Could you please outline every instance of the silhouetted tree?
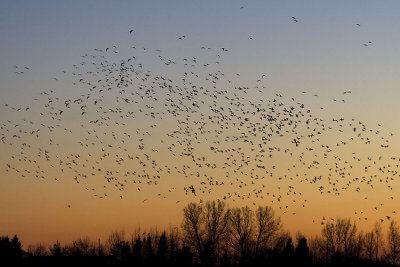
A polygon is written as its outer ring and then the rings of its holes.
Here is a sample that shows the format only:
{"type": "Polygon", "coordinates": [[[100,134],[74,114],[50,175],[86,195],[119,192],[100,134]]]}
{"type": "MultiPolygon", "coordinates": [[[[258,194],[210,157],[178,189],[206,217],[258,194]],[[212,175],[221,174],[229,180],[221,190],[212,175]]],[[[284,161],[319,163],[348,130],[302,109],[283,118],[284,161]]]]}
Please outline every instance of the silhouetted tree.
{"type": "Polygon", "coordinates": [[[297,264],[298,265],[303,266],[307,266],[311,264],[311,256],[310,251],[308,246],[306,237],[299,235],[297,238],[297,245],[295,249],[295,257],[297,264]]]}
{"type": "Polygon", "coordinates": [[[50,254],[54,257],[58,257],[63,256],[63,251],[60,243],[57,239],[56,243],[55,243],[49,247],[50,254]]]}
{"type": "Polygon", "coordinates": [[[294,253],[294,247],[293,242],[291,237],[290,236],[287,240],[286,245],[283,252],[284,254],[284,256],[291,257],[293,257],[294,253]]]}
{"type": "Polygon", "coordinates": [[[193,266],[193,259],[191,251],[189,246],[183,245],[182,248],[177,251],[175,265],[179,267],[193,266]]]}
{"type": "Polygon", "coordinates": [[[102,257],[106,255],[106,251],[104,246],[101,244],[100,239],[98,239],[98,243],[96,247],[96,255],[102,257]]]}
{"type": "Polygon", "coordinates": [[[195,203],[189,203],[184,209],[184,220],[182,224],[182,228],[184,236],[186,243],[194,249],[198,255],[203,255],[203,241],[205,233],[202,225],[203,223],[203,207],[195,203]]]}
{"type": "Polygon", "coordinates": [[[326,258],[327,255],[326,254],[325,242],[323,240],[320,236],[316,236],[312,238],[311,238],[309,242],[308,241],[310,250],[311,258],[312,263],[316,264],[319,263],[326,263],[327,259],[326,258]]]}
{"type": "Polygon", "coordinates": [[[207,201],[204,205],[200,205],[193,203],[188,204],[184,209],[184,220],[182,226],[184,233],[185,239],[195,250],[201,263],[209,266],[217,263],[218,258],[221,247],[228,236],[229,211],[226,208],[225,202],[219,201],[207,201]]]}
{"type": "Polygon", "coordinates": [[[352,256],[355,250],[356,252],[356,248],[358,244],[357,241],[357,235],[356,237],[357,231],[356,225],[355,223],[351,223],[350,219],[337,219],[336,222],[336,232],[338,244],[338,251],[343,254],[345,258],[352,256]]]}
{"type": "Polygon", "coordinates": [[[325,256],[328,261],[330,260],[339,263],[347,259],[355,256],[355,253],[359,254],[360,250],[359,243],[357,239],[357,229],[355,223],[351,223],[350,219],[345,219],[337,218],[335,222],[327,222],[322,230],[322,239],[324,243],[325,250],[325,256]]]}
{"type": "Polygon", "coordinates": [[[362,232],[358,233],[356,233],[354,240],[350,247],[350,252],[349,256],[354,260],[352,261],[357,261],[357,260],[362,258],[364,246],[365,241],[364,236],[362,232]]]}
{"type": "Polygon", "coordinates": [[[275,216],[275,213],[272,207],[267,206],[263,207],[258,207],[255,218],[255,230],[256,234],[255,241],[255,254],[257,255],[264,252],[271,246],[271,242],[273,238],[279,230],[281,226],[280,218],[275,216]]]}
{"type": "MultiPolygon", "coordinates": [[[[238,258],[238,262],[243,264],[247,262],[249,257],[251,253],[251,247],[253,242],[254,232],[254,214],[252,210],[246,206],[242,208],[232,208],[230,215],[230,244],[234,252],[235,257],[238,258]]],[[[227,252],[225,250],[225,257],[227,252]]]]}
{"type": "Polygon", "coordinates": [[[143,242],[144,244],[144,254],[145,260],[147,264],[148,265],[153,266],[154,254],[153,250],[153,246],[152,239],[150,234],[149,232],[143,242]]]}
{"type": "Polygon", "coordinates": [[[167,241],[167,237],[165,231],[161,234],[161,235],[158,242],[156,254],[157,259],[158,263],[166,263],[167,259],[168,247],[167,241]]]}
{"type": "Polygon", "coordinates": [[[0,239],[0,262],[3,265],[7,266],[7,264],[19,264],[23,254],[22,245],[17,236],[18,235],[14,235],[12,239],[10,240],[8,236],[1,236],[0,239]]]}
{"type": "Polygon", "coordinates": [[[40,243],[40,244],[33,245],[29,245],[28,248],[27,252],[32,256],[36,257],[39,256],[48,256],[49,254],[45,245],[40,243]]]}
{"type": "Polygon", "coordinates": [[[291,266],[295,263],[295,259],[294,248],[293,242],[291,237],[288,237],[287,241],[282,253],[282,257],[281,262],[282,262],[284,266],[291,266]]]}
{"type": "Polygon", "coordinates": [[[8,236],[1,236],[0,239],[0,259],[3,263],[3,261],[8,261],[11,257],[13,253],[13,248],[12,248],[10,240],[8,236]]]}
{"type": "Polygon", "coordinates": [[[118,230],[120,231],[115,231],[109,234],[109,235],[106,242],[109,253],[112,254],[111,250],[114,248],[118,247],[121,243],[123,241],[125,241],[125,231],[123,230],[118,230]]]}
{"type": "Polygon", "coordinates": [[[69,246],[68,253],[69,256],[74,256],[78,257],[87,256],[94,256],[95,254],[95,246],[90,240],[87,236],[83,238],[79,238],[73,241],[71,246],[69,246]]]}
{"type": "MultiPolygon", "coordinates": [[[[181,239],[181,237],[179,231],[177,227],[170,227],[169,231],[168,232],[168,236],[167,241],[168,239],[168,254],[167,252],[168,257],[173,264],[176,261],[180,243],[181,239]]],[[[185,244],[182,244],[182,247],[185,247],[185,244]]]]}
{"type": "Polygon", "coordinates": [[[375,233],[373,230],[369,232],[364,233],[364,249],[365,257],[371,262],[375,260],[376,243],[375,240],[375,233]]]}
{"type": "Polygon", "coordinates": [[[62,247],[58,240],[47,249],[41,244],[28,246],[28,251],[31,257],[22,257],[23,252],[21,243],[16,235],[11,239],[7,236],[0,237],[0,266],[31,266],[36,264],[40,266],[44,263],[49,266],[83,266],[185,266],[214,265],[223,267],[234,266],[360,266],[385,266],[398,264],[400,260],[400,230],[395,221],[390,222],[387,237],[387,246],[383,249],[383,239],[380,225],[376,224],[372,230],[366,233],[358,232],[355,224],[348,219],[339,218],[329,222],[325,222],[320,235],[307,240],[305,236],[298,234],[294,243],[289,232],[281,230],[280,218],[276,217],[271,207],[259,207],[255,212],[247,207],[227,209],[224,202],[217,201],[211,201],[201,205],[190,203],[184,210],[184,219],[182,225],[183,237],[175,226],[160,234],[156,231],[144,232],[139,231],[132,235],[131,244],[124,240],[124,231],[117,231],[112,233],[107,240],[108,254],[104,253],[99,240],[98,247],[86,237],[76,239],[72,243],[62,247]],[[50,260],[46,257],[40,257],[50,255],[54,257],[50,260]],[[385,255],[379,261],[378,256],[385,255]]]}
{"type": "Polygon", "coordinates": [[[226,208],[226,203],[221,201],[207,201],[205,207],[204,212],[205,210],[204,218],[206,234],[205,251],[203,258],[208,266],[215,264],[217,262],[220,250],[222,243],[222,241],[226,241],[228,232],[229,212],[226,208]]]}
{"type": "Polygon", "coordinates": [[[394,220],[392,220],[389,226],[388,233],[387,242],[388,240],[388,249],[387,256],[389,260],[392,265],[396,265],[400,257],[400,232],[399,228],[397,224],[394,220]]]}
{"type": "Polygon", "coordinates": [[[143,248],[142,241],[140,237],[141,236],[136,236],[132,249],[132,254],[133,260],[135,264],[139,265],[141,264],[143,259],[142,248],[143,248]]]}
{"type": "Polygon", "coordinates": [[[384,246],[383,236],[381,224],[377,223],[376,223],[373,228],[375,239],[375,262],[377,262],[379,261],[379,257],[384,246]]]}
{"type": "Polygon", "coordinates": [[[282,231],[277,234],[273,240],[273,244],[272,249],[276,252],[280,254],[284,252],[290,238],[290,244],[293,246],[292,240],[289,232],[285,231],[282,231]]]}
{"type": "Polygon", "coordinates": [[[222,267],[227,267],[231,266],[231,259],[227,249],[225,249],[223,253],[221,258],[220,265],[222,267]]]}
{"type": "Polygon", "coordinates": [[[17,235],[14,235],[12,239],[10,240],[10,244],[13,251],[13,257],[17,258],[21,258],[22,256],[23,251],[22,249],[22,245],[17,235]]]}
{"type": "Polygon", "coordinates": [[[130,247],[128,241],[121,240],[123,241],[119,241],[119,243],[114,243],[114,245],[110,248],[110,252],[112,256],[116,257],[118,260],[122,261],[126,261],[128,258],[130,254],[130,247]]]}

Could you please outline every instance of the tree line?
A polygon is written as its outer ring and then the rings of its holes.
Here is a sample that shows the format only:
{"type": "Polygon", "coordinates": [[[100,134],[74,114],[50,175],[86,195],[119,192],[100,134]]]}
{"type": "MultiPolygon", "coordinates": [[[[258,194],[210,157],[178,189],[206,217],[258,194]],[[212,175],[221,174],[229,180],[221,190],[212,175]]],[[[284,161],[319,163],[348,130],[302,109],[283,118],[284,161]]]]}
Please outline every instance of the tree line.
{"type": "Polygon", "coordinates": [[[87,237],[82,237],[63,245],[57,241],[49,246],[38,244],[24,248],[16,234],[12,237],[0,236],[0,265],[7,263],[29,266],[67,266],[84,263],[96,266],[153,266],[157,265],[168,266],[331,266],[397,266],[400,262],[400,229],[395,221],[391,220],[387,233],[383,233],[381,225],[377,223],[370,231],[359,231],[355,222],[347,218],[339,218],[324,223],[320,235],[313,237],[307,237],[299,233],[293,237],[283,226],[280,218],[270,206],[260,206],[255,209],[244,207],[229,208],[225,202],[219,200],[202,203],[190,203],[184,207],[181,227],[172,227],[163,231],[141,231],[137,228],[133,234],[128,235],[123,231],[116,231],[110,234],[104,243],[94,241],[87,237]]]}

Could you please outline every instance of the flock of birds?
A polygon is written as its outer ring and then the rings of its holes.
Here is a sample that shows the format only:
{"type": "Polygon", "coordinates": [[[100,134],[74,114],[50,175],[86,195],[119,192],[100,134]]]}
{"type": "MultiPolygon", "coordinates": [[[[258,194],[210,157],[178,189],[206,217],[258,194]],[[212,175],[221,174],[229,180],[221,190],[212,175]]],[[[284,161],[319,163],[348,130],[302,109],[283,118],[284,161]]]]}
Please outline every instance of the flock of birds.
{"type": "MultiPolygon", "coordinates": [[[[358,194],[359,198],[367,200],[374,187],[379,186],[392,193],[394,181],[399,177],[400,157],[388,157],[386,152],[393,137],[393,133],[386,133],[381,125],[371,127],[356,118],[330,117],[322,116],[324,107],[312,108],[307,102],[319,102],[320,96],[316,92],[300,91],[297,97],[273,92],[267,85],[269,74],[261,73],[253,83],[243,85],[240,74],[231,74],[224,72],[222,60],[231,49],[200,46],[195,55],[171,59],[159,49],[115,44],[86,53],[70,71],[62,71],[56,80],[70,83],[70,92],[56,88],[42,91],[29,106],[6,104],[1,108],[13,115],[0,123],[0,144],[12,152],[5,166],[7,173],[26,179],[31,178],[62,183],[71,180],[91,196],[100,199],[114,198],[129,199],[133,193],[143,197],[140,202],[149,202],[156,198],[163,199],[175,197],[179,191],[192,201],[203,201],[210,198],[236,202],[242,201],[254,204],[264,203],[275,206],[281,214],[294,214],[316,199],[308,199],[309,193],[318,193],[319,197],[332,196],[338,200],[347,193],[358,194]],[[145,191],[159,191],[152,195],[145,191]]],[[[359,220],[366,220],[369,213],[382,208],[384,202],[353,212],[359,220]]],[[[338,98],[331,99],[333,105],[345,105],[353,91],[345,89],[338,98]]],[[[16,74],[23,74],[29,67],[16,67],[16,74]]],[[[381,221],[392,218],[396,211],[381,217],[381,221]]],[[[393,194],[387,193],[388,201],[398,201],[393,194]]],[[[177,41],[181,43],[188,37],[182,34],[177,41]]],[[[298,22],[297,17],[292,17],[293,22],[298,22]]],[[[129,30],[129,34],[134,36],[134,30],[129,30]]],[[[173,201],[179,203],[181,198],[173,201]]]]}

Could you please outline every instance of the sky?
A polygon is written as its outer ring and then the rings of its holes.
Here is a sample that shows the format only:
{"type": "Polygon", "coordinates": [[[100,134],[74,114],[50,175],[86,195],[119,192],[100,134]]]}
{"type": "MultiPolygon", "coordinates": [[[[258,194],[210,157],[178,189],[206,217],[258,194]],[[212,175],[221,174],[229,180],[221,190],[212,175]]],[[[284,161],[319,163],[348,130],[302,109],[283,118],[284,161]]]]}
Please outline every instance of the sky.
{"type": "Polygon", "coordinates": [[[0,235],[19,235],[24,244],[55,241],[68,242],[82,236],[105,239],[110,232],[121,229],[132,233],[136,227],[165,229],[182,224],[182,208],[191,201],[201,203],[207,200],[224,199],[230,207],[271,205],[291,233],[301,232],[313,236],[321,231],[321,222],[329,218],[350,217],[356,221],[360,229],[370,229],[377,222],[388,224],[387,216],[397,220],[396,196],[400,193],[398,170],[399,100],[400,69],[398,1],[89,1],[16,1],[0,0],[0,7],[0,202],[0,235]]]}

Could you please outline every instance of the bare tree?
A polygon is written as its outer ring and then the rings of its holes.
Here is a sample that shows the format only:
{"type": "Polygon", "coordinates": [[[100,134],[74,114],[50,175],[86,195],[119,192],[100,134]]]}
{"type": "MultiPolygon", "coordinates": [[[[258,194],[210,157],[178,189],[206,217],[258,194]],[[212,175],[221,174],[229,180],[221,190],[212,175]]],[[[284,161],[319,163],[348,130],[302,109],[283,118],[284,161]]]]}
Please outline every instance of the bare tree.
{"type": "Polygon", "coordinates": [[[392,265],[396,265],[400,257],[400,232],[399,228],[397,224],[394,220],[392,220],[389,227],[388,232],[387,243],[388,241],[388,252],[387,256],[389,259],[392,265]]]}
{"type": "Polygon", "coordinates": [[[49,245],[49,249],[51,256],[55,257],[59,257],[63,255],[64,255],[64,250],[61,246],[60,242],[57,240],[55,243],[50,246],[49,245]]]}
{"type": "Polygon", "coordinates": [[[110,254],[117,257],[120,260],[126,260],[130,253],[130,247],[129,242],[125,240],[125,233],[124,229],[119,231],[115,231],[111,233],[107,239],[107,247],[110,254]]]}
{"type": "Polygon", "coordinates": [[[65,247],[65,249],[68,255],[75,256],[90,256],[95,255],[96,248],[95,247],[94,243],[92,243],[88,237],[82,237],[84,238],[79,238],[73,241],[71,245],[65,247]]]}
{"type": "Polygon", "coordinates": [[[113,232],[108,236],[108,237],[106,242],[108,251],[111,252],[112,248],[116,247],[119,244],[123,241],[125,241],[125,231],[123,230],[117,230],[113,232]]]}
{"type": "Polygon", "coordinates": [[[229,210],[227,210],[225,202],[217,200],[219,201],[207,201],[205,207],[205,212],[204,216],[207,236],[207,240],[206,244],[208,244],[211,254],[217,253],[220,247],[222,241],[226,240],[228,232],[228,226],[230,214],[229,210]]]}
{"type": "Polygon", "coordinates": [[[106,253],[104,246],[102,245],[100,240],[99,238],[97,243],[96,250],[96,255],[99,256],[104,256],[106,253]]]}
{"type": "Polygon", "coordinates": [[[356,233],[354,240],[351,244],[350,246],[350,250],[349,252],[351,257],[360,259],[362,256],[365,241],[364,236],[364,235],[361,231],[360,233],[356,233]]]}
{"type": "Polygon", "coordinates": [[[322,238],[318,236],[313,237],[315,238],[310,238],[309,241],[309,245],[311,257],[313,263],[318,263],[323,262],[323,261],[325,258],[325,251],[324,242],[322,238]]]}
{"type": "Polygon", "coordinates": [[[158,264],[165,264],[168,259],[167,255],[168,249],[167,236],[165,230],[160,236],[158,241],[157,243],[156,256],[158,264]]]}
{"type": "Polygon", "coordinates": [[[352,252],[354,247],[357,245],[356,238],[357,231],[356,224],[351,222],[349,218],[345,219],[337,218],[335,228],[336,226],[337,246],[338,244],[337,251],[341,253],[346,257],[352,256],[351,253],[352,252]]]}
{"type": "Polygon", "coordinates": [[[241,261],[245,261],[251,252],[251,247],[253,239],[254,231],[254,214],[252,210],[246,206],[242,208],[235,208],[231,210],[230,219],[231,223],[230,232],[230,244],[234,251],[235,255],[237,255],[241,261]]]}
{"type": "Polygon", "coordinates": [[[324,251],[324,258],[327,260],[335,254],[337,249],[337,243],[336,232],[334,223],[328,222],[326,222],[322,230],[322,239],[324,251]]]}
{"type": "Polygon", "coordinates": [[[255,253],[258,254],[264,250],[271,246],[271,241],[281,227],[280,217],[277,218],[272,207],[267,206],[263,207],[258,207],[255,217],[256,232],[255,243],[255,253]]]}
{"type": "Polygon", "coordinates": [[[375,237],[375,262],[378,262],[380,255],[381,253],[382,255],[382,248],[384,248],[384,245],[383,236],[381,224],[377,223],[374,225],[374,229],[373,229],[375,237]]]}
{"type": "Polygon", "coordinates": [[[48,256],[49,254],[49,253],[45,245],[41,243],[34,245],[29,245],[28,248],[28,253],[29,253],[33,256],[48,256]]]}
{"type": "Polygon", "coordinates": [[[184,220],[182,224],[183,234],[184,232],[184,238],[186,242],[190,247],[194,248],[198,255],[201,255],[203,252],[203,239],[205,234],[202,228],[203,220],[202,216],[203,212],[203,207],[195,203],[190,203],[183,209],[184,215],[184,220]]]}
{"type": "Polygon", "coordinates": [[[281,231],[274,237],[273,247],[275,251],[281,253],[285,252],[286,249],[290,247],[290,243],[291,244],[293,252],[294,252],[294,249],[292,239],[290,233],[287,231],[281,231]],[[287,246],[289,243],[289,247],[287,246]]]}
{"type": "Polygon", "coordinates": [[[168,254],[169,258],[176,258],[178,252],[179,244],[181,240],[181,236],[178,228],[170,226],[170,228],[168,232],[168,245],[169,249],[168,250],[168,254]]]}
{"type": "Polygon", "coordinates": [[[360,245],[362,241],[362,237],[357,237],[357,229],[355,223],[351,223],[350,219],[337,218],[335,222],[330,222],[326,223],[322,230],[322,238],[325,244],[324,245],[326,252],[326,258],[329,259],[334,256],[347,258],[354,255],[354,253],[360,254],[361,250],[360,245]]]}
{"type": "Polygon", "coordinates": [[[366,258],[371,262],[375,260],[376,244],[375,239],[376,241],[375,233],[373,230],[369,232],[366,232],[364,235],[364,249],[366,258]]]}
{"type": "Polygon", "coordinates": [[[195,249],[202,263],[204,263],[208,265],[216,263],[221,249],[222,241],[226,240],[228,232],[229,216],[229,210],[227,210],[225,202],[217,200],[219,201],[207,201],[204,205],[200,205],[193,203],[188,204],[184,209],[184,220],[182,226],[186,242],[195,249]]]}

